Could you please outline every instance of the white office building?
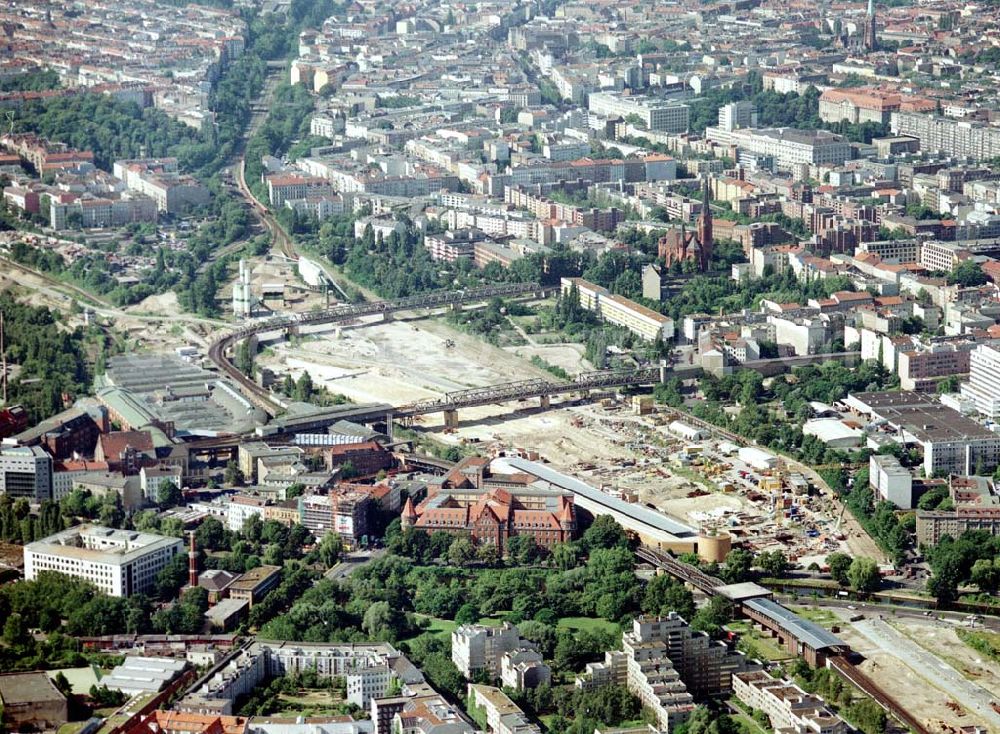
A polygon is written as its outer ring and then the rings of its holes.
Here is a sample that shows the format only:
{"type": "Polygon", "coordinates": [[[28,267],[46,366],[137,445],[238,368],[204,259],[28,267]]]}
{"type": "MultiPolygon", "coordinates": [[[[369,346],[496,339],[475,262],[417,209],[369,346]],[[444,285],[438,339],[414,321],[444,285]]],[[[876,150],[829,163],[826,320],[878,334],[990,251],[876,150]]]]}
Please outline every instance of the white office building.
{"type": "Polygon", "coordinates": [[[738,101],[723,106],[719,108],[718,127],[728,132],[742,128],[751,128],[757,126],[757,112],[754,103],[749,101],[738,101]]]}
{"type": "Polygon", "coordinates": [[[688,106],[674,101],[641,96],[626,96],[612,92],[590,93],[588,104],[590,112],[607,119],[620,117],[626,119],[633,115],[638,117],[648,130],[672,133],[682,133],[688,131],[690,110],[688,106]]]}
{"type": "Polygon", "coordinates": [[[90,581],[101,591],[111,596],[128,597],[134,594],[151,592],[157,575],[175,556],[183,551],[183,541],[178,538],[116,529],[94,525],[81,525],[24,546],[24,572],[26,580],[34,580],[42,571],[54,571],[90,581]]]}
{"type": "Polygon", "coordinates": [[[25,447],[5,443],[0,446],[0,494],[6,494],[15,499],[24,498],[32,502],[40,502],[53,498],[52,477],[52,459],[40,446],[25,447]]]}
{"type": "Polygon", "coordinates": [[[1000,418],[1000,351],[991,346],[979,345],[970,355],[970,380],[961,386],[961,392],[962,396],[972,401],[978,412],[993,420],[1000,418]]]}

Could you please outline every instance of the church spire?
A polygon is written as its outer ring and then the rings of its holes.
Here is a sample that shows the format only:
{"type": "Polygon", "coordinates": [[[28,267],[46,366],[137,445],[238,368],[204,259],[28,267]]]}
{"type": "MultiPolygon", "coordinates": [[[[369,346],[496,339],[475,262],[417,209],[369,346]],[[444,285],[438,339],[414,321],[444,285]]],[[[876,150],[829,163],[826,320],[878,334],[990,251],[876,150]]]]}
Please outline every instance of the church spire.
{"type": "Polygon", "coordinates": [[[702,204],[702,209],[698,219],[697,235],[699,247],[699,263],[700,269],[703,273],[710,268],[713,251],[713,223],[711,209],[711,197],[708,173],[703,177],[702,204]]]}

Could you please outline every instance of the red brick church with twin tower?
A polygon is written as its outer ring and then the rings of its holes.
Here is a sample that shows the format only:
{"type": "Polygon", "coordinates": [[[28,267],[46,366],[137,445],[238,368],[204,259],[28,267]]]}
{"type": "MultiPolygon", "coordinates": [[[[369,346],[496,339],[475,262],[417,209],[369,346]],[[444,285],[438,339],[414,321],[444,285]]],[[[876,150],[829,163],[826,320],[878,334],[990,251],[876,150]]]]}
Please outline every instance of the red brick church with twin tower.
{"type": "Polygon", "coordinates": [[[683,264],[684,261],[693,261],[701,273],[709,270],[713,252],[713,229],[708,178],[706,175],[703,184],[703,199],[702,210],[698,217],[696,231],[687,231],[683,225],[678,229],[672,229],[658,241],[658,256],[668,269],[675,263],[683,264]]]}

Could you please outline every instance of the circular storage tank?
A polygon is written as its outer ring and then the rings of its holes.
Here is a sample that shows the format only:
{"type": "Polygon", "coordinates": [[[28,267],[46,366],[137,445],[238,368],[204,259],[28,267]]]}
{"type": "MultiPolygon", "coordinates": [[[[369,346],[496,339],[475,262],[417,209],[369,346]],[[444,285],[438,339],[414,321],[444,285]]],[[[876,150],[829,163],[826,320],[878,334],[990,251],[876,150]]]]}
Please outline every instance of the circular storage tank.
{"type": "Polygon", "coordinates": [[[728,533],[720,531],[703,532],[698,534],[698,555],[703,561],[720,563],[724,562],[732,547],[732,538],[728,533]]]}

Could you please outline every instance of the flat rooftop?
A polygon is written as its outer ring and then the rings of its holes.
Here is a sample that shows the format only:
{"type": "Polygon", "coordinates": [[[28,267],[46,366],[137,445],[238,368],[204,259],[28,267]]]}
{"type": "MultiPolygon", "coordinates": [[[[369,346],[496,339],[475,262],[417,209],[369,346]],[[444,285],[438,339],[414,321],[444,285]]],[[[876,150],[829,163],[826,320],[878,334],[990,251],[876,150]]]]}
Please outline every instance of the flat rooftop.
{"type": "Polygon", "coordinates": [[[695,529],[655,511],[638,504],[629,503],[601,491],[579,480],[556,471],[542,464],[514,457],[507,457],[500,460],[500,466],[505,465],[536,477],[543,481],[571,492],[586,500],[602,505],[608,509],[661,532],[680,538],[694,538],[697,534],[695,529]]]}
{"type": "Polygon", "coordinates": [[[183,542],[178,538],[134,531],[114,529],[95,525],[81,525],[61,532],[26,545],[25,550],[35,553],[80,559],[99,563],[121,565],[131,562],[151,552],[174,547],[182,548],[183,542]]]}
{"type": "Polygon", "coordinates": [[[6,705],[12,705],[45,702],[65,702],[65,697],[55,686],[46,673],[42,672],[27,672],[23,673],[14,673],[0,674],[0,701],[6,705]]]}
{"type": "Polygon", "coordinates": [[[233,582],[229,587],[230,590],[253,590],[263,583],[281,572],[281,568],[277,566],[265,566],[267,565],[254,568],[246,572],[233,582]]]}
{"type": "Polygon", "coordinates": [[[744,606],[760,613],[775,621],[783,629],[795,637],[798,641],[803,643],[815,650],[834,647],[848,648],[847,644],[827,629],[800,616],[783,606],[769,599],[758,598],[743,602],[744,606]]]}

